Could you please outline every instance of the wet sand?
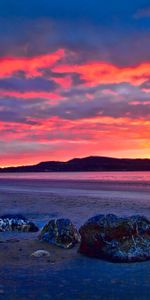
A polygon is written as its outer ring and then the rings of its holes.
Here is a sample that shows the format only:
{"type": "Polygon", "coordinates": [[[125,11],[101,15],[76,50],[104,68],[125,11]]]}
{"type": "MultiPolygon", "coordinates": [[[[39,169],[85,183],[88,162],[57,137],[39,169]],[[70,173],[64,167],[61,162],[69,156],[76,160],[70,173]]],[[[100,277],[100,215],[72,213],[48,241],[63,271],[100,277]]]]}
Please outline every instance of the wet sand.
{"type": "Polygon", "coordinates": [[[84,299],[95,300],[128,300],[132,299],[145,300],[150,298],[150,288],[149,284],[150,276],[150,262],[127,264],[116,264],[105,261],[87,258],[77,253],[78,247],[68,250],[60,249],[56,247],[41,243],[36,240],[21,240],[14,242],[7,241],[0,244],[0,299],[5,300],[47,300],[58,300],[62,299],[69,300],[80,300],[84,299]],[[31,257],[31,253],[38,249],[44,249],[50,251],[50,258],[37,258],[31,257]]]}
{"type": "MultiPolygon", "coordinates": [[[[78,253],[78,246],[70,250],[66,250],[38,241],[37,234],[0,233],[0,299],[11,300],[48,300],[53,299],[78,300],[82,299],[111,300],[150,299],[150,262],[127,264],[114,264],[109,262],[88,258],[83,256],[78,253]],[[41,249],[50,251],[50,258],[37,258],[31,257],[32,252],[41,249]]],[[[12,180],[0,179],[0,214],[11,213],[21,213],[33,221],[41,227],[51,218],[58,217],[69,217],[78,227],[82,224],[90,217],[99,213],[115,213],[121,215],[142,214],[150,217],[150,183],[120,183],[84,181],[50,181],[19,179],[12,180]]]]}
{"type": "Polygon", "coordinates": [[[21,267],[22,263],[27,267],[36,266],[38,263],[39,267],[42,263],[42,265],[47,264],[59,264],[63,262],[65,260],[69,260],[77,257],[78,255],[78,246],[75,246],[74,248],[67,250],[56,247],[43,242],[41,242],[36,238],[31,239],[23,238],[21,240],[21,233],[20,236],[20,240],[19,237],[14,239],[12,234],[11,237],[10,237],[6,239],[0,240],[0,268],[12,266],[13,267],[21,267]],[[35,257],[30,254],[34,253],[37,249],[38,251],[39,249],[48,251],[50,253],[50,257],[35,257]]]}

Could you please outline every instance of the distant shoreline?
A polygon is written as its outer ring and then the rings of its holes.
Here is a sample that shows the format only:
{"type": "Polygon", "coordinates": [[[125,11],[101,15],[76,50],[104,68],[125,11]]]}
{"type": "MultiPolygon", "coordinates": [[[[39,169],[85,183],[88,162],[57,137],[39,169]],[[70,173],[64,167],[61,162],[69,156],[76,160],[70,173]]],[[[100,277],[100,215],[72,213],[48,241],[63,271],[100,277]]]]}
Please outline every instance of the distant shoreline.
{"type": "Polygon", "coordinates": [[[150,159],[146,158],[145,159],[141,159],[135,158],[137,159],[116,158],[96,156],[89,156],[91,157],[79,158],[75,158],[66,162],[56,161],[48,161],[39,163],[35,165],[31,165],[23,166],[12,167],[0,168],[0,173],[4,173],[29,172],[125,172],[150,171],[150,159]]]}

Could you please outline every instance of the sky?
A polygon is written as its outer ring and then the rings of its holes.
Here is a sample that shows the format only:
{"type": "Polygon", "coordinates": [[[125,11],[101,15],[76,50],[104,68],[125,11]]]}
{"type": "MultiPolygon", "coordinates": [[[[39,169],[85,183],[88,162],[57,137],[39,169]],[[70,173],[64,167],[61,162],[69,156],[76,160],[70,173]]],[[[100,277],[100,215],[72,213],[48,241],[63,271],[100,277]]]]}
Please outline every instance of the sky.
{"type": "Polygon", "coordinates": [[[0,7],[0,156],[0,166],[12,166],[34,164],[41,161],[60,160],[65,161],[75,157],[81,157],[93,155],[132,158],[150,158],[150,2],[143,0],[128,0],[124,1],[116,0],[57,0],[53,1],[45,0],[0,0],[0,7]]]}

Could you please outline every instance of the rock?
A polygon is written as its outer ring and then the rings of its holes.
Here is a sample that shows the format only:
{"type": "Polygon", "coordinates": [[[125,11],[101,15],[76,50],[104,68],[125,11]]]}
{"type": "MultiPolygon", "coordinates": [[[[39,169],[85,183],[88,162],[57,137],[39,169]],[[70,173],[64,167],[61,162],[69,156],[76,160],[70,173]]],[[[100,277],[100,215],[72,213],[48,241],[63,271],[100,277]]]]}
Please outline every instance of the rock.
{"type": "Polygon", "coordinates": [[[47,242],[51,244],[54,244],[62,248],[71,248],[77,243],[80,241],[80,237],[78,232],[76,228],[69,219],[51,219],[48,224],[45,225],[40,234],[39,239],[47,242]]]}
{"type": "Polygon", "coordinates": [[[5,215],[0,217],[0,232],[11,231],[31,232],[37,232],[39,230],[37,226],[32,222],[28,221],[26,218],[21,215],[5,215]]]}
{"type": "Polygon", "coordinates": [[[34,252],[31,254],[31,256],[39,258],[42,257],[50,257],[50,253],[48,251],[42,250],[38,250],[34,252]]]}
{"type": "Polygon", "coordinates": [[[79,231],[81,236],[81,242],[79,252],[88,256],[106,259],[116,262],[129,262],[144,261],[150,259],[150,221],[146,218],[142,216],[120,217],[110,214],[108,215],[99,215],[94,217],[90,219],[81,227],[79,231]]]}

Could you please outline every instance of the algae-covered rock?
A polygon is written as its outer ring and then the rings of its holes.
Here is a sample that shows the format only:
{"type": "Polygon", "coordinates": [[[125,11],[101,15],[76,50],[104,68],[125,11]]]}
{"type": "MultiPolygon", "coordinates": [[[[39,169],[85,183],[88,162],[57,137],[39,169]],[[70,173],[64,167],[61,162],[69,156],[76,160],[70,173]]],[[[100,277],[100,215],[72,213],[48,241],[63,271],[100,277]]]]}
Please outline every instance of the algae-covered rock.
{"type": "Polygon", "coordinates": [[[81,242],[79,252],[84,254],[88,256],[107,259],[116,262],[127,262],[144,261],[150,259],[150,221],[146,218],[142,216],[120,217],[116,217],[118,216],[110,214],[108,215],[99,215],[94,217],[90,219],[81,227],[79,231],[81,236],[81,242]]]}
{"type": "Polygon", "coordinates": [[[69,219],[51,219],[48,224],[45,225],[40,234],[39,239],[47,242],[51,244],[54,244],[62,248],[72,248],[75,244],[79,242],[80,239],[79,234],[76,228],[69,219]]]}
{"type": "Polygon", "coordinates": [[[8,214],[10,215],[4,215],[0,217],[0,232],[11,231],[28,232],[37,232],[39,230],[37,226],[32,222],[31,222],[21,215],[14,215],[8,214]]]}

